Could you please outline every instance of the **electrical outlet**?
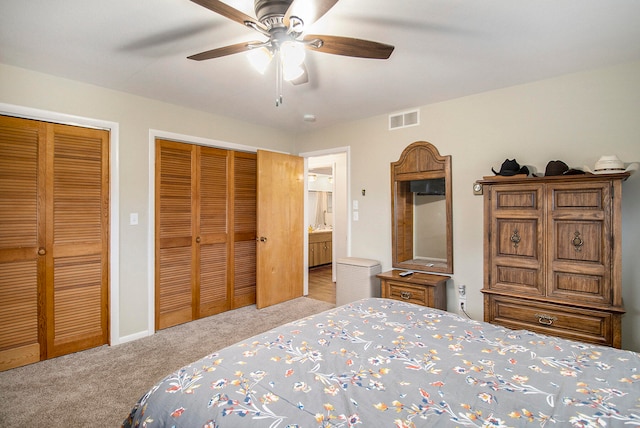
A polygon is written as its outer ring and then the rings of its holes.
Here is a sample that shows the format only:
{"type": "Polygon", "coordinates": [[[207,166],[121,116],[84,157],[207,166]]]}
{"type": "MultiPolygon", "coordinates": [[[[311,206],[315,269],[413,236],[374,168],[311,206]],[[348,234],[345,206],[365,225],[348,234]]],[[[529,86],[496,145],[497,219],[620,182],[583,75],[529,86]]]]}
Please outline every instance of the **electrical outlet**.
{"type": "Polygon", "coordinates": [[[458,311],[460,314],[464,314],[467,308],[466,305],[467,301],[466,296],[466,286],[464,285],[458,285],[458,311]]]}

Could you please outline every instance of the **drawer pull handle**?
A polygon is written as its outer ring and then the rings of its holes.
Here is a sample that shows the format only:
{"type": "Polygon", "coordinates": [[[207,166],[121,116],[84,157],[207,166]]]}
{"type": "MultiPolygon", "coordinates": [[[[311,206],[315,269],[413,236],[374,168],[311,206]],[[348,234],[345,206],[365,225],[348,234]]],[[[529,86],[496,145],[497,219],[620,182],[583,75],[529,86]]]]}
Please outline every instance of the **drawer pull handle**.
{"type": "Polygon", "coordinates": [[[412,294],[411,292],[403,291],[400,294],[401,298],[405,300],[409,300],[411,298],[412,294]]]}
{"type": "Polygon", "coordinates": [[[513,244],[513,246],[516,250],[521,240],[518,229],[516,228],[513,233],[510,239],[513,244]]]}
{"type": "Polygon", "coordinates": [[[574,237],[571,242],[574,247],[576,252],[580,252],[584,243],[584,242],[580,235],[581,235],[579,231],[574,232],[574,237]]]}
{"type": "Polygon", "coordinates": [[[557,317],[549,315],[543,314],[535,314],[536,317],[538,317],[538,322],[543,325],[549,326],[553,324],[553,322],[557,320],[557,317]]]}

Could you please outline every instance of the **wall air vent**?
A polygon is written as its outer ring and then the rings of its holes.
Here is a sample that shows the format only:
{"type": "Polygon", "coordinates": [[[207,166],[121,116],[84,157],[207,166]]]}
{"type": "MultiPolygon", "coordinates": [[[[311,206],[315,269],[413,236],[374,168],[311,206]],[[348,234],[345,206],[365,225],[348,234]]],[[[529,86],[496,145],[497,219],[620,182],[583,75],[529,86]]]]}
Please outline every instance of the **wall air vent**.
{"type": "Polygon", "coordinates": [[[393,130],[413,126],[419,125],[419,109],[414,110],[402,112],[389,115],[389,130],[393,130]]]}

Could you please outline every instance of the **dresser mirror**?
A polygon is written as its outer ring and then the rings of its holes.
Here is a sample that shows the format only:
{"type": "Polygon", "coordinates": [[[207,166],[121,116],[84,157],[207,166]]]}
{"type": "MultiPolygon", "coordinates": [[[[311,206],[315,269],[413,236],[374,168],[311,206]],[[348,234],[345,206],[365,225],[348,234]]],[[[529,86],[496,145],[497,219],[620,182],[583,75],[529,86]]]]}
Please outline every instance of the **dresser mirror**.
{"type": "Polygon", "coordinates": [[[453,274],[452,206],[451,155],[441,156],[435,146],[425,141],[419,141],[411,144],[404,149],[398,161],[391,163],[392,237],[392,264],[394,268],[440,273],[453,274]]]}

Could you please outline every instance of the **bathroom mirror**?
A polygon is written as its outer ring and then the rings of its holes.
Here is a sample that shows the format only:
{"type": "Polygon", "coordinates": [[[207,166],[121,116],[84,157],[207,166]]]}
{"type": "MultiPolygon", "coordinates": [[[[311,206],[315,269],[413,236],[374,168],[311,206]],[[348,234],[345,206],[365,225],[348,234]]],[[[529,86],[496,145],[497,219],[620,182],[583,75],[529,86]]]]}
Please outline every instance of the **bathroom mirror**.
{"type": "Polygon", "coordinates": [[[411,144],[404,149],[398,161],[391,163],[392,238],[392,264],[394,268],[440,273],[453,274],[452,205],[451,156],[441,156],[435,146],[425,141],[419,141],[411,144]]]}

